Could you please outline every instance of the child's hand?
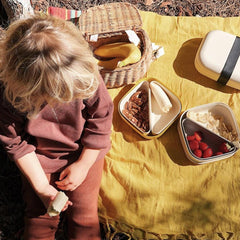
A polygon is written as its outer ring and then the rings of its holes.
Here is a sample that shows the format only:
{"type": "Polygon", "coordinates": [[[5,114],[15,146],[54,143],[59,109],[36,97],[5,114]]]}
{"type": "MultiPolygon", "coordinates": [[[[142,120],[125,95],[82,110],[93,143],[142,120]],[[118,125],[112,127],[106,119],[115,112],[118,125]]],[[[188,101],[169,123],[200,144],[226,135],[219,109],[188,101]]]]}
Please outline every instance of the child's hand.
{"type": "MultiPolygon", "coordinates": [[[[42,201],[44,205],[46,208],[47,209],[52,201],[54,200],[58,192],[58,190],[51,185],[49,183],[49,185],[45,187],[45,189],[44,193],[37,193],[39,197],[42,201]]],[[[72,202],[69,200],[68,200],[65,205],[63,209],[61,210],[64,211],[69,207],[67,206],[72,206],[72,202]]]]}
{"type": "Polygon", "coordinates": [[[68,191],[72,191],[74,190],[83,182],[87,175],[88,171],[88,169],[84,168],[81,162],[75,162],[70,165],[65,169],[61,172],[59,179],[60,180],[55,182],[58,188],[62,190],[68,191]]]}
{"type": "Polygon", "coordinates": [[[46,186],[45,186],[43,190],[38,189],[37,194],[43,203],[46,208],[47,209],[50,203],[55,197],[58,192],[58,190],[51,185],[49,184],[46,186]]]}
{"type": "MultiPolygon", "coordinates": [[[[68,206],[72,206],[74,204],[69,200],[68,199],[61,211],[65,211],[68,207],[68,206]]],[[[51,197],[51,201],[49,205],[50,206],[54,200],[55,200],[56,196],[55,197],[51,197]]]]}
{"type": "Polygon", "coordinates": [[[92,149],[84,147],[82,152],[78,160],[70,165],[65,169],[61,172],[59,179],[60,180],[55,182],[58,188],[62,190],[71,191],[75,190],[85,179],[87,175],[89,170],[95,162],[100,152],[100,149],[92,149]]]}
{"type": "Polygon", "coordinates": [[[69,207],[67,206],[72,206],[73,204],[69,199],[62,210],[63,211],[64,211],[69,207]]]}

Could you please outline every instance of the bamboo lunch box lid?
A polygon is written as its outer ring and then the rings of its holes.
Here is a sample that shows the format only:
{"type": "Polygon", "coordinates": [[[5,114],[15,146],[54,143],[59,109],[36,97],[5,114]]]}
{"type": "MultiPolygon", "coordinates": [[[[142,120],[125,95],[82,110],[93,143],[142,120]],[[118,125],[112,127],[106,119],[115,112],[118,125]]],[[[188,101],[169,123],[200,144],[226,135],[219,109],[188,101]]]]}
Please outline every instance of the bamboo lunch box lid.
{"type": "Polygon", "coordinates": [[[213,30],[208,33],[202,41],[199,48],[195,58],[195,67],[201,74],[206,76],[214,80],[223,85],[227,85],[234,88],[240,89],[240,62],[239,58],[240,52],[240,39],[239,37],[223,31],[217,30],[213,30]]]}

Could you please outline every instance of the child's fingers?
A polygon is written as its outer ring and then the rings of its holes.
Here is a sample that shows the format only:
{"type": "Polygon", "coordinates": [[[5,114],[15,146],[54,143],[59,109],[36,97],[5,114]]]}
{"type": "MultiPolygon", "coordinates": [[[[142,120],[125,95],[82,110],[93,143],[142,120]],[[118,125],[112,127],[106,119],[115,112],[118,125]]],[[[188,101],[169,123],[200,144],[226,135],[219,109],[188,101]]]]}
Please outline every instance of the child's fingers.
{"type": "Polygon", "coordinates": [[[70,201],[68,201],[65,205],[63,209],[61,210],[64,211],[69,207],[67,206],[72,206],[74,204],[70,201]]]}
{"type": "Polygon", "coordinates": [[[50,196],[50,202],[54,200],[56,196],[52,196],[54,195],[50,196]]]}
{"type": "Polygon", "coordinates": [[[59,185],[58,182],[56,182],[58,188],[62,190],[68,191],[72,191],[76,189],[77,185],[76,185],[72,183],[62,184],[64,183],[59,182],[59,185]]]}
{"type": "Polygon", "coordinates": [[[64,185],[60,186],[62,185],[57,185],[58,189],[67,191],[68,189],[68,185],[64,185]]]}
{"type": "Polygon", "coordinates": [[[55,183],[59,189],[64,190],[69,190],[70,183],[69,182],[67,179],[65,179],[61,181],[56,181],[55,183]]]}
{"type": "Polygon", "coordinates": [[[61,180],[60,178],[57,182],[56,180],[55,182],[59,188],[60,185],[61,187],[66,186],[69,184],[70,184],[70,182],[68,178],[66,177],[65,177],[61,180]]]}
{"type": "Polygon", "coordinates": [[[69,183],[65,180],[61,180],[63,181],[55,181],[55,185],[56,184],[59,186],[65,186],[69,183]]]}
{"type": "Polygon", "coordinates": [[[68,171],[66,169],[64,170],[60,173],[59,180],[60,181],[61,181],[68,175],[68,171]]]}

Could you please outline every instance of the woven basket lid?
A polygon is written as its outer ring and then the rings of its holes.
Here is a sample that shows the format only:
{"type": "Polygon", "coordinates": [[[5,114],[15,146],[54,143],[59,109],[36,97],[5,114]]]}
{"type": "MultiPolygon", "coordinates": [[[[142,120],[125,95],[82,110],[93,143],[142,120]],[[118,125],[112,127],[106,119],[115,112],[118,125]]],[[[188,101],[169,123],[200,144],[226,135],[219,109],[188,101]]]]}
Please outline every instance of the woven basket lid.
{"type": "Polygon", "coordinates": [[[109,3],[89,8],[87,11],[83,12],[79,19],[79,28],[84,34],[88,35],[101,34],[132,29],[138,29],[142,26],[142,22],[141,17],[137,8],[133,5],[129,3],[123,2],[117,2],[113,3],[109,3]]]}

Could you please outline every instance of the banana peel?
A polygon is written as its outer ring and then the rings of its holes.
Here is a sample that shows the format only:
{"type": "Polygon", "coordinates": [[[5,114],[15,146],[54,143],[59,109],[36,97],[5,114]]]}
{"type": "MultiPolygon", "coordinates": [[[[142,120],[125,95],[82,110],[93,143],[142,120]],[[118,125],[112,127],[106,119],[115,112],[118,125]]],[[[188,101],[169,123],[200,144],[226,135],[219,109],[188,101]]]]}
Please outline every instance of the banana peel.
{"type": "Polygon", "coordinates": [[[118,63],[118,67],[124,67],[124,66],[138,62],[141,58],[141,53],[139,49],[137,48],[139,51],[135,51],[133,52],[127,57],[118,63]]]}
{"type": "Polygon", "coordinates": [[[121,57],[126,58],[136,46],[134,44],[125,42],[117,42],[113,43],[105,44],[95,49],[94,54],[100,57],[109,58],[121,57]]]}
{"type": "Polygon", "coordinates": [[[98,60],[97,63],[99,66],[104,68],[105,69],[109,70],[113,70],[118,67],[118,64],[124,59],[122,58],[112,58],[114,59],[106,60],[98,60]]]}
{"type": "Polygon", "coordinates": [[[112,43],[103,45],[95,49],[94,53],[97,57],[104,58],[113,58],[109,60],[98,60],[98,65],[101,66],[106,69],[112,70],[118,67],[121,67],[138,62],[141,58],[141,52],[139,48],[135,45],[133,43],[121,42],[115,42],[117,43],[112,43]]]}

